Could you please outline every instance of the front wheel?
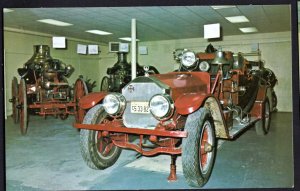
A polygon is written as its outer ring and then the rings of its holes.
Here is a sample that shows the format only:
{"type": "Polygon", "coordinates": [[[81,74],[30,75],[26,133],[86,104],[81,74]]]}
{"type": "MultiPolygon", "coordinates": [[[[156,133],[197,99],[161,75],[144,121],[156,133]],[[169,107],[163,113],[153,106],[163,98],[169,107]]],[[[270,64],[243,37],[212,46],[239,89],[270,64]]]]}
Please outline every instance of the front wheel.
{"type": "MultiPolygon", "coordinates": [[[[89,167],[95,169],[103,169],[107,168],[111,166],[116,162],[119,157],[121,153],[122,149],[114,145],[110,137],[108,136],[102,136],[101,132],[92,130],[81,129],[80,134],[80,143],[81,153],[84,160],[89,167]]],[[[90,109],[84,117],[83,124],[98,124],[102,123],[107,116],[107,114],[104,109],[102,105],[99,104],[90,109]]]]}
{"type": "Polygon", "coordinates": [[[268,99],[266,99],[264,105],[263,109],[262,118],[261,120],[255,123],[256,134],[257,133],[259,135],[265,135],[269,132],[270,126],[271,117],[270,106],[268,99]]]}
{"type": "Polygon", "coordinates": [[[214,129],[213,120],[210,113],[208,109],[204,108],[200,108],[199,110],[189,115],[186,122],[185,129],[188,133],[188,137],[183,139],[182,146],[182,159],[183,173],[188,184],[193,187],[201,187],[206,184],[211,174],[214,162],[216,150],[215,132],[214,129]]]}

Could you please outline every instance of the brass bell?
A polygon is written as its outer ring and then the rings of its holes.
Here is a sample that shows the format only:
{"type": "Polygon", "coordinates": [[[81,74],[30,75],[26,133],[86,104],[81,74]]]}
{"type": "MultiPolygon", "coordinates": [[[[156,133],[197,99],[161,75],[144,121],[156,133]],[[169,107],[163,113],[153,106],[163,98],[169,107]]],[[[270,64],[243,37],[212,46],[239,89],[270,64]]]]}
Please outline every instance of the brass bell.
{"type": "Polygon", "coordinates": [[[212,64],[226,64],[228,62],[225,58],[225,52],[224,52],[220,50],[218,50],[215,55],[215,57],[213,61],[212,60],[212,64]]]}

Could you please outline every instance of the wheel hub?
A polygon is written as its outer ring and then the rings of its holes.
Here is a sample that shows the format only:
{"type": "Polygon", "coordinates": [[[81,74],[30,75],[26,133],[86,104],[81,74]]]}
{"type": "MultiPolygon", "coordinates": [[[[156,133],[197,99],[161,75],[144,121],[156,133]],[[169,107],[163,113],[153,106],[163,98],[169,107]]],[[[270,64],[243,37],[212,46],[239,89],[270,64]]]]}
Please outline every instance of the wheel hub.
{"type": "Polygon", "coordinates": [[[204,149],[205,153],[211,152],[213,150],[212,145],[207,142],[204,144],[204,149]]]}

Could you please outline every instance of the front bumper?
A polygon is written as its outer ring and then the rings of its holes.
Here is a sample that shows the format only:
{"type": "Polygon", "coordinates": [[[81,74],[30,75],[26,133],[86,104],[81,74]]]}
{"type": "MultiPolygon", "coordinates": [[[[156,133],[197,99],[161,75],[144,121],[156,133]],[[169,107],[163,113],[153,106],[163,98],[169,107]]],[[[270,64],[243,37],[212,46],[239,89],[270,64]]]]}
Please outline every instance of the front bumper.
{"type": "Polygon", "coordinates": [[[131,134],[142,135],[152,135],[162,137],[179,138],[183,138],[187,137],[187,132],[185,131],[176,131],[156,130],[147,129],[135,128],[127,128],[124,126],[120,124],[116,124],[116,122],[113,126],[111,123],[105,124],[84,124],[76,123],[73,125],[75,128],[82,129],[86,129],[90,130],[103,131],[119,133],[131,134]]]}
{"type": "Polygon", "coordinates": [[[114,122],[98,124],[82,124],[76,123],[72,126],[76,127],[74,128],[101,131],[108,136],[109,132],[118,134],[110,136],[113,143],[115,145],[122,148],[131,149],[136,151],[140,153],[145,156],[152,156],[161,153],[175,155],[181,154],[182,151],[181,148],[176,146],[176,141],[173,139],[184,138],[188,136],[187,131],[176,131],[158,130],[135,128],[128,128],[123,125],[119,122],[114,122]],[[143,140],[144,136],[152,136],[164,138],[170,138],[171,142],[168,144],[163,146],[161,145],[151,149],[145,149],[143,145],[143,140]],[[139,135],[139,144],[129,143],[129,134],[139,135]]]}

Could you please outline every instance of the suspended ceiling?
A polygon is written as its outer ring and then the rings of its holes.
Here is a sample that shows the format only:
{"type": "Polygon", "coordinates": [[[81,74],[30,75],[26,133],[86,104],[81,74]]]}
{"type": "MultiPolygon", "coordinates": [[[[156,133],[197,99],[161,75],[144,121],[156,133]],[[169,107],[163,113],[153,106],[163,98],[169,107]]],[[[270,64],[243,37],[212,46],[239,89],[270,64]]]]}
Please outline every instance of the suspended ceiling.
{"type": "Polygon", "coordinates": [[[69,37],[87,40],[107,43],[111,41],[121,41],[117,38],[124,37],[130,37],[131,25],[131,19],[135,18],[137,22],[137,38],[141,41],[151,41],[190,38],[202,38],[204,34],[203,25],[215,23],[220,23],[222,30],[223,36],[244,34],[238,29],[242,27],[256,27],[259,33],[268,33],[286,31],[291,31],[291,20],[290,5],[240,5],[232,8],[220,9],[214,9],[210,6],[174,6],[152,7],[101,7],[61,8],[11,8],[13,12],[4,13],[4,27],[14,28],[20,30],[26,30],[50,34],[52,35],[69,37]],[[38,22],[39,19],[53,19],[66,22],[73,24],[72,26],[61,27],[38,22]],[[231,23],[224,17],[233,16],[238,16],[243,15],[247,17],[250,22],[242,23],[231,23]],[[113,33],[112,35],[101,36],[85,32],[85,30],[97,29],[113,33]]]}

